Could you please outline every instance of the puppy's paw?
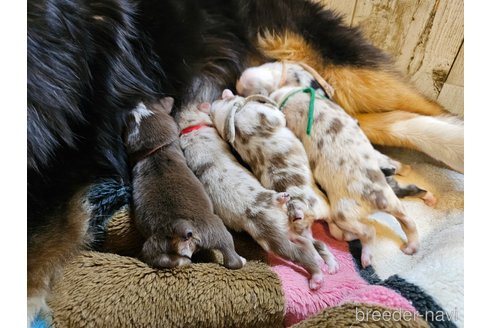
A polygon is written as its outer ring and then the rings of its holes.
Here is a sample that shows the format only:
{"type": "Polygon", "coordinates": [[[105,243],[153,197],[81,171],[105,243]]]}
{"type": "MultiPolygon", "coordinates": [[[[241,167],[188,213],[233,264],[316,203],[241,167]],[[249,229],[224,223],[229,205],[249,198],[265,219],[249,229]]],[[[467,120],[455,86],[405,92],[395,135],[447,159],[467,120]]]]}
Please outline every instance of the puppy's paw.
{"type": "Polygon", "coordinates": [[[408,255],[412,255],[416,253],[418,249],[418,245],[414,243],[408,243],[403,245],[402,245],[401,249],[403,253],[407,254],[408,255]]]}
{"type": "Polygon", "coordinates": [[[311,279],[309,281],[309,287],[311,290],[315,290],[319,289],[322,285],[324,278],[322,273],[320,272],[312,275],[311,279]]]}
{"type": "Polygon", "coordinates": [[[186,257],[179,257],[177,260],[177,265],[178,267],[183,266],[191,265],[192,263],[191,259],[186,257]]]}
{"type": "Polygon", "coordinates": [[[361,261],[362,267],[365,268],[366,268],[372,264],[372,254],[371,254],[368,252],[362,252],[361,261]]]}
{"type": "Polygon", "coordinates": [[[243,268],[247,261],[244,257],[237,255],[237,257],[235,257],[232,259],[226,261],[226,259],[224,259],[224,266],[229,269],[235,270],[243,268]]]}
{"type": "Polygon", "coordinates": [[[289,193],[285,192],[280,192],[275,195],[275,198],[279,205],[281,205],[285,204],[290,200],[290,196],[289,193]]]}
{"type": "Polygon", "coordinates": [[[422,198],[422,199],[426,205],[430,207],[434,207],[437,203],[437,199],[431,192],[427,191],[425,195],[422,198]]]}
{"type": "Polygon", "coordinates": [[[334,257],[330,257],[326,263],[328,270],[327,270],[329,274],[333,274],[337,272],[338,272],[340,267],[338,262],[334,257]]]}
{"type": "Polygon", "coordinates": [[[173,268],[183,266],[191,265],[192,263],[191,259],[187,257],[180,256],[175,254],[161,254],[157,256],[146,261],[147,263],[148,264],[154,267],[161,268],[173,268]]]}

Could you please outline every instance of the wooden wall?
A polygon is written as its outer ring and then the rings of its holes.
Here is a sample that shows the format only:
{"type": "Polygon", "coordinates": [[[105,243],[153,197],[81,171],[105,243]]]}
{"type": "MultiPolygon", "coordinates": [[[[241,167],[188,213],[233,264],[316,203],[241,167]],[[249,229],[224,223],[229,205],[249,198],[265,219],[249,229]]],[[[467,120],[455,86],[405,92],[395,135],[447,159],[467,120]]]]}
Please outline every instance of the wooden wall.
{"type": "Polygon", "coordinates": [[[344,15],[345,22],[352,26],[359,26],[367,37],[376,45],[394,56],[396,62],[401,71],[406,74],[419,90],[431,98],[437,100],[449,110],[463,117],[463,108],[464,84],[463,80],[464,70],[464,7],[463,0],[317,0],[344,15]]]}

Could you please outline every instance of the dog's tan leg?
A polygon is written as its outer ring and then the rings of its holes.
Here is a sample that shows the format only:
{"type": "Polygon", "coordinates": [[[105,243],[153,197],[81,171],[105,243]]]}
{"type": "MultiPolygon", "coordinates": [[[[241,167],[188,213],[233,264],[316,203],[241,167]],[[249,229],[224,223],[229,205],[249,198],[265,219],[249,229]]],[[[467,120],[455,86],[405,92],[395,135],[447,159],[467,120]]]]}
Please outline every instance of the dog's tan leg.
{"type": "Polygon", "coordinates": [[[69,260],[81,247],[86,241],[87,235],[89,212],[82,197],[85,192],[80,192],[75,195],[65,209],[52,216],[49,224],[33,234],[28,242],[27,273],[27,299],[28,325],[32,322],[37,314],[41,311],[47,311],[48,309],[46,302],[53,280],[60,272],[65,261],[69,260]]]}
{"type": "Polygon", "coordinates": [[[424,97],[393,74],[383,71],[349,68],[327,67],[324,74],[333,85],[336,91],[334,98],[349,114],[357,118],[362,128],[372,143],[384,145],[399,146],[419,150],[434,158],[443,162],[453,169],[459,172],[464,172],[464,129],[462,120],[449,114],[439,104],[424,97]]]}

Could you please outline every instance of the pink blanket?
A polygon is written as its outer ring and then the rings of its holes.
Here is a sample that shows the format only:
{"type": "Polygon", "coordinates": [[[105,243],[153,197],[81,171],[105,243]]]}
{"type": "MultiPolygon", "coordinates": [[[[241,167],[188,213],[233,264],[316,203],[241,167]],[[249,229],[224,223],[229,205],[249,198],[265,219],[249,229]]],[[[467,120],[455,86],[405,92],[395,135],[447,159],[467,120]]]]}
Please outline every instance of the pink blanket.
{"type": "Polygon", "coordinates": [[[340,265],[339,271],[332,275],[328,274],[324,265],[325,277],[323,285],[319,290],[313,291],[308,288],[308,279],[309,275],[306,270],[290,262],[270,254],[268,260],[273,269],[281,279],[286,302],[285,325],[290,326],[318,312],[327,307],[333,307],[348,303],[366,303],[380,305],[385,307],[415,312],[416,311],[409,301],[396,292],[386,287],[369,284],[360,276],[346,242],[340,242],[331,237],[328,227],[324,222],[316,222],[313,226],[313,234],[315,238],[326,243],[337,259],[340,265]]]}

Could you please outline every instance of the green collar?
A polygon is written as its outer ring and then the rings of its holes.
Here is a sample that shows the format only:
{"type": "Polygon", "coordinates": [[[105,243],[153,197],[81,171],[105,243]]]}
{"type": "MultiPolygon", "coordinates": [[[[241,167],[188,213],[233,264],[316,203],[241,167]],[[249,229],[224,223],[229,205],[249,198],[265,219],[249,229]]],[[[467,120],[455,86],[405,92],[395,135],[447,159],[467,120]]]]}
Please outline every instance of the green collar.
{"type": "MultiPolygon", "coordinates": [[[[282,111],[286,104],[289,99],[296,94],[300,93],[301,92],[306,93],[310,93],[310,98],[308,116],[308,122],[306,132],[307,135],[310,136],[313,123],[314,111],[314,105],[315,99],[317,95],[315,89],[311,87],[307,87],[307,88],[296,89],[296,90],[290,92],[284,99],[281,103],[279,107],[280,110],[282,111]]],[[[323,99],[327,99],[324,97],[322,97],[318,95],[318,98],[323,99]]]]}

